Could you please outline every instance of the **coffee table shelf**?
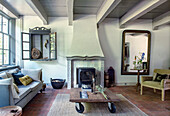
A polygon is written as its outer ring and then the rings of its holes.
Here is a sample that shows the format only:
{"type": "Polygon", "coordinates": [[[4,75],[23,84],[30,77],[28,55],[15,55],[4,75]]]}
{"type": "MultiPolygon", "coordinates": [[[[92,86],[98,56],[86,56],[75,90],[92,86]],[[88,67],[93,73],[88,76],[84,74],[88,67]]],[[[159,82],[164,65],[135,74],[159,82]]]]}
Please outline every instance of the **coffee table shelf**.
{"type": "Polygon", "coordinates": [[[84,107],[81,103],[81,102],[92,103],[108,103],[108,108],[111,113],[115,113],[116,112],[116,108],[114,104],[114,102],[118,102],[121,100],[115,95],[117,94],[115,94],[108,89],[105,90],[105,94],[107,95],[109,99],[105,99],[103,95],[100,93],[94,94],[90,92],[87,92],[88,96],[88,98],[80,98],[80,93],[81,89],[79,88],[73,88],[75,89],[71,89],[70,98],[70,102],[74,102],[76,103],[76,107],[75,105],[77,112],[82,113],[83,113],[84,109],[84,107]]]}

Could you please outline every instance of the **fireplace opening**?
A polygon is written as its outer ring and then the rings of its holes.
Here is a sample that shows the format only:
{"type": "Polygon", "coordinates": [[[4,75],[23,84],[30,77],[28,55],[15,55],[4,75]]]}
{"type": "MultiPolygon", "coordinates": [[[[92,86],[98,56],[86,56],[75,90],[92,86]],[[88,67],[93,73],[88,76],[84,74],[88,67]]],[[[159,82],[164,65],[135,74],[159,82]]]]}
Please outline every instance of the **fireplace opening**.
{"type": "Polygon", "coordinates": [[[92,79],[95,78],[95,68],[88,67],[90,68],[86,67],[81,68],[83,67],[79,68],[77,68],[77,83],[79,88],[83,87],[81,86],[83,85],[92,86],[92,79]]]}

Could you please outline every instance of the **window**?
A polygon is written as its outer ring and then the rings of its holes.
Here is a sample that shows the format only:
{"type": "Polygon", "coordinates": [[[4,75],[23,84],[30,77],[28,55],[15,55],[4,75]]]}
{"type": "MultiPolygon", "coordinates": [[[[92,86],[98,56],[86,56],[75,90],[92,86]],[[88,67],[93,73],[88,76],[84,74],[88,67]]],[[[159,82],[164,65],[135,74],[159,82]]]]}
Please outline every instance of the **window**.
{"type": "Polygon", "coordinates": [[[2,14],[0,14],[0,63],[1,67],[3,65],[9,65],[10,63],[10,42],[9,27],[9,19],[5,16],[2,14]]]}

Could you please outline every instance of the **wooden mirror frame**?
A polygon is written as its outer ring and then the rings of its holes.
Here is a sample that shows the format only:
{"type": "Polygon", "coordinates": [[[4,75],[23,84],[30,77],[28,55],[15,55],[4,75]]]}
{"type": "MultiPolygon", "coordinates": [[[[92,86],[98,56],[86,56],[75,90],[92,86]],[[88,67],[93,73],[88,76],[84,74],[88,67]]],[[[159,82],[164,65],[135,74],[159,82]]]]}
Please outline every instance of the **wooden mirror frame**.
{"type": "Polygon", "coordinates": [[[121,75],[137,75],[137,72],[130,72],[124,71],[124,64],[125,50],[125,34],[128,33],[147,33],[148,35],[148,47],[147,50],[148,48],[147,53],[147,71],[145,72],[140,72],[141,75],[149,75],[150,65],[150,55],[151,41],[151,35],[150,31],[144,30],[124,30],[122,36],[122,51],[121,66],[121,75]]]}

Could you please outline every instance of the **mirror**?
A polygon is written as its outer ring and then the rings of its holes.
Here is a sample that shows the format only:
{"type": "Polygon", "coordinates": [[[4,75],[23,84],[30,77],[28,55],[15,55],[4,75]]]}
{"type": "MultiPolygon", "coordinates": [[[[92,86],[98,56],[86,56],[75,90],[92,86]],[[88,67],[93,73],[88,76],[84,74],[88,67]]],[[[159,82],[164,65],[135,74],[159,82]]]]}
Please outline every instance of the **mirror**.
{"type": "Polygon", "coordinates": [[[141,30],[125,30],[124,32],[123,30],[122,41],[122,59],[121,74],[124,75],[137,75],[137,71],[138,72],[136,69],[143,69],[140,72],[140,74],[147,75],[149,74],[150,58],[150,51],[151,33],[149,31],[141,30]]]}

